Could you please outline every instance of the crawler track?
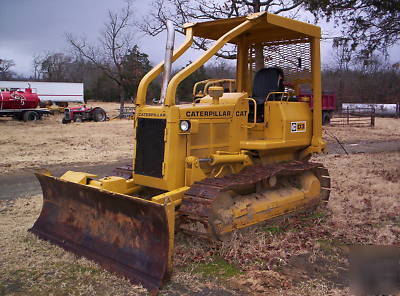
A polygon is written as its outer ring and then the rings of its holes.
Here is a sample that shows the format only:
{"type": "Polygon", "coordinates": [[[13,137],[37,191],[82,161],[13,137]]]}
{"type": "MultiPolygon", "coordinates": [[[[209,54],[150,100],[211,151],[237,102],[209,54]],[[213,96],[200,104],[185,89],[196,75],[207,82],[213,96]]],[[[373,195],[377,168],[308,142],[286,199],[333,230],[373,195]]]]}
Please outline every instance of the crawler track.
{"type": "MultiPolygon", "coordinates": [[[[328,200],[330,191],[330,180],[328,171],[321,163],[316,163],[297,161],[292,162],[267,165],[257,165],[246,168],[237,174],[233,174],[220,178],[208,178],[198,182],[194,183],[184,196],[183,201],[178,211],[180,219],[179,228],[187,233],[194,235],[213,239],[220,238],[216,232],[216,228],[211,221],[216,209],[220,206],[221,200],[221,196],[234,193],[245,197],[251,194],[258,192],[259,185],[265,183],[272,177],[296,176],[311,170],[321,183],[321,193],[317,202],[328,200]]],[[[315,203],[308,205],[311,207],[316,205],[315,203]]]]}

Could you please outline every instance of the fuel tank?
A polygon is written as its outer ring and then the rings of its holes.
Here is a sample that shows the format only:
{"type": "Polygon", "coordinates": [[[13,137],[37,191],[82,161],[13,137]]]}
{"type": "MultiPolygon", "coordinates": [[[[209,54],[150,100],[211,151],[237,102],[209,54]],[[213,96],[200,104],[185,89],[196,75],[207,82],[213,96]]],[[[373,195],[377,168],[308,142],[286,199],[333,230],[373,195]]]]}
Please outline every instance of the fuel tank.
{"type": "Polygon", "coordinates": [[[23,90],[10,90],[0,91],[0,109],[29,109],[36,108],[39,104],[40,100],[37,94],[33,92],[31,88],[27,88],[23,90]]]}

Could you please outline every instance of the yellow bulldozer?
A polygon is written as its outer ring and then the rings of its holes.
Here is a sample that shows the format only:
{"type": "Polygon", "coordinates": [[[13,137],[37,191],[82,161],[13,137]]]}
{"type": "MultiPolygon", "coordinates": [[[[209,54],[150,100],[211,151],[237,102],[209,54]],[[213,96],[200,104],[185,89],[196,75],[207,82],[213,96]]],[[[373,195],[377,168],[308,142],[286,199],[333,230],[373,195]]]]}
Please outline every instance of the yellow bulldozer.
{"type": "Polygon", "coordinates": [[[54,243],[68,250],[98,262],[103,267],[142,285],[152,291],[157,291],[172,272],[174,248],[174,232],[179,231],[205,238],[223,240],[234,231],[271,219],[311,210],[329,199],[330,181],[327,169],[320,164],[309,161],[311,154],[324,152],[326,144],[322,139],[321,114],[320,30],[317,26],[266,13],[258,13],[242,17],[198,23],[189,23],[184,26],[186,37],[182,45],[174,51],[173,27],[168,23],[168,36],[165,62],[160,63],[144,76],[138,88],[134,124],[135,131],[133,165],[118,170],[118,175],[101,178],[89,173],[68,171],[59,178],[48,173],[36,173],[43,190],[43,208],[38,219],[30,230],[41,238],[54,243]],[[211,58],[225,45],[229,45],[237,52],[236,79],[227,90],[214,84],[206,88],[208,93],[183,104],[176,104],[176,90],[182,81],[211,58]],[[172,63],[191,47],[193,38],[204,38],[211,42],[210,47],[196,60],[169,79],[172,63]],[[310,109],[308,98],[298,98],[285,87],[285,82],[310,81],[315,105],[310,109]],[[163,83],[160,100],[146,104],[147,90],[151,82],[163,72],[163,83]],[[256,69],[257,54],[261,50],[264,67],[256,69]]]}

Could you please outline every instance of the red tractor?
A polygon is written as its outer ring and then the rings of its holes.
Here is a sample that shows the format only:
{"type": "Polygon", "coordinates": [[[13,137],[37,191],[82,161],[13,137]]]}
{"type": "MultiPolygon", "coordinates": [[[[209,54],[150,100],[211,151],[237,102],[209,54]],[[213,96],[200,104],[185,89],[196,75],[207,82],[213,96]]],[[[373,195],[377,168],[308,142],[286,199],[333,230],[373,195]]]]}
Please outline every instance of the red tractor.
{"type": "Polygon", "coordinates": [[[63,125],[64,124],[72,122],[94,121],[97,122],[106,121],[107,117],[106,113],[103,108],[97,107],[86,107],[86,105],[82,105],[82,106],[73,107],[69,108],[65,108],[64,117],[62,120],[63,125]]]}

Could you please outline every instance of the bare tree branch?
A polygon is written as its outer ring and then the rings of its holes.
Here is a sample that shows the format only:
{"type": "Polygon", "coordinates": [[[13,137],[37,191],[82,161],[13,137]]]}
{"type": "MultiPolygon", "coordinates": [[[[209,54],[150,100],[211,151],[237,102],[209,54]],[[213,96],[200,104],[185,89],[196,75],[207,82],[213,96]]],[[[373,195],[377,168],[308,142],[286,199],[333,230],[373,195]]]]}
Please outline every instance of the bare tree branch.
{"type": "Polygon", "coordinates": [[[354,0],[350,1],[338,0],[323,1],[313,0],[304,0],[308,9],[317,17],[324,18],[328,21],[333,21],[336,27],[340,27],[343,36],[351,41],[351,49],[357,51],[359,57],[363,57],[366,60],[373,56],[375,51],[379,51],[387,56],[388,49],[400,41],[400,6],[398,0],[377,1],[373,0],[354,0]]]}
{"type": "MultiPolygon", "coordinates": [[[[151,4],[151,11],[149,15],[145,17],[140,25],[141,30],[150,35],[154,36],[165,30],[166,19],[173,21],[177,31],[183,35],[184,31],[181,27],[185,22],[194,22],[206,20],[216,20],[224,18],[228,18],[241,16],[256,12],[269,11],[271,7],[277,7],[274,12],[277,14],[295,10],[297,14],[299,8],[303,6],[304,0],[292,0],[288,1],[278,0],[227,0],[223,1],[215,0],[207,0],[203,1],[197,0],[154,0],[151,4]]],[[[226,59],[235,59],[237,55],[231,50],[225,49],[217,53],[217,56],[226,59]]],[[[200,39],[195,39],[192,46],[197,49],[207,50],[210,43],[200,39]]]]}
{"type": "Polygon", "coordinates": [[[117,12],[111,11],[108,12],[108,21],[104,24],[104,29],[99,39],[99,46],[89,44],[85,38],[78,38],[70,34],[66,36],[69,43],[76,55],[85,59],[91,62],[99,69],[110,79],[118,85],[120,90],[121,108],[123,107],[124,100],[126,95],[138,79],[135,75],[140,77],[144,75],[143,71],[148,71],[149,63],[146,55],[141,53],[134,41],[134,36],[132,32],[133,26],[133,16],[132,1],[128,0],[125,7],[121,10],[117,12]],[[132,67],[135,69],[127,69],[127,67],[132,67]]]}

